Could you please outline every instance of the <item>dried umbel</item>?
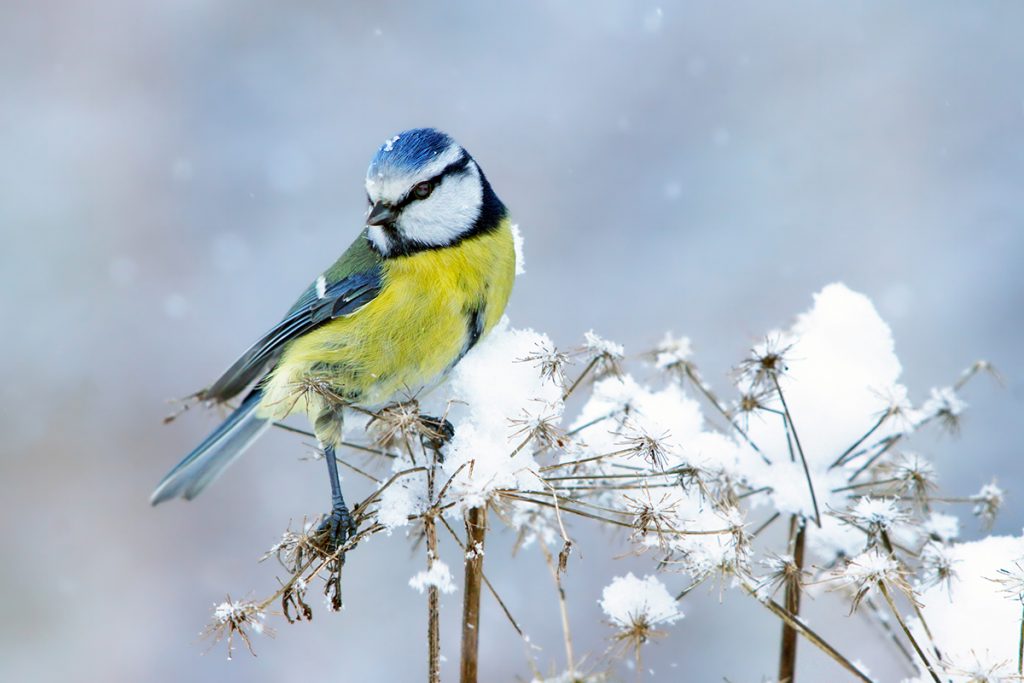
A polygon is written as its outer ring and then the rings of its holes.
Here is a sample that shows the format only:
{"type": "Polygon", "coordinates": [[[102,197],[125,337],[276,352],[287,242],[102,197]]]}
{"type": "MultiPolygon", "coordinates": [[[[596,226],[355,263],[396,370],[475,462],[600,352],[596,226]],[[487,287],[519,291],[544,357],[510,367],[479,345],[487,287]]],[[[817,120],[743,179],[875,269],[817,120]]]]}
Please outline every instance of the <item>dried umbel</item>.
{"type": "Polygon", "coordinates": [[[665,635],[658,627],[672,624],[683,618],[675,600],[668,592],[663,583],[652,575],[640,580],[631,573],[622,577],[618,577],[604,590],[600,604],[615,631],[614,640],[625,649],[633,651],[639,659],[640,647],[652,639],[665,635]]]}
{"type": "Polygon", "coordinates": [[[840,587],[848,588],[852,591],[851,612],[856,611],[865,597],[873,590],[881,589],[902,594],[913,602],[914,593],[908,581],[909,573],[892,554],[873,548],[849,560],[844,567],[838,569],[833,572],[833,580],[837,581],[840,587]]]}
{"type": "Polygon", "coordinates": [[[228,595],[225,601],[214,605],[212,619],[201,635],[212,638],[214,644],[226,639],[228,647],[227,659],[231,659],[233,655],[233,641],[236,636],[241,638],[251,654],[255,654],[250,637],[250,633],[272,635],[272,632],[265,628],[264,621],[267,615],[257,604],[251,601],[235,601],[228,595]]]}
{"type": "Polygon", "coordinates": [[[991,528],[1003,504],[1005,495],[1003,490],[994,481],[983,486],[978,493],[971,497],[971,501],[974,503],[973,514],[982,520],[986,528],[991,528]]]}

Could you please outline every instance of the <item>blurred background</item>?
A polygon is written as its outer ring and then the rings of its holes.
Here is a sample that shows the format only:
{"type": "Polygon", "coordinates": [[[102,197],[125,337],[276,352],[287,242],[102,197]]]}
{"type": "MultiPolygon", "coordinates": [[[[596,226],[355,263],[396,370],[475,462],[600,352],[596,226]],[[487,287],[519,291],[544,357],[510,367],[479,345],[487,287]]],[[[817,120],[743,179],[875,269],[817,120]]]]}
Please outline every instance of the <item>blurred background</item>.
{"type": "MultiPolygon", "coordinates": [[[[256,640],[258,659],[241,653],[232,663],[197,639],[214,601],[272,590],[275,567],[255,562],[289,522],[322,511],[328,497],[321,465],[299,461],[308,449],[292,434],[271,433],[199,500],[151,508],[147,499],[157,480],[213,426],[216,416],[193,410],[170,427],[161,424],[168,402],[204,386],[277,317],[361,228],[365,163],[382,140],[405,128],[432,124],[454,134],[477,158],[526,235],[526,274],[518,280],[509,311],[514,325],[534,327],[571,346],[590,328],[641,353],[669,330],[690,336],[706,378],[724,389],[729,370],[767,329],[787,326],[821,286],[838,279],[869,295],[892,327],[912,399],[919,402],[976,358],[988,358],[1004,372],[1007,387],[976,381],[964,394],[971,407],[960,438],[919,439],[914,446],[934,459],[946,491],[969,495],[996,475],[1009,497],[996,532],[1019,534],[1023,519],[1024,283],[1024,6],[1012,3],[656,3],[631,1],[420,4],[198,0],[11,1],[0,3],[0,313],[4,323],[0,521],[6,547],[0,567],[0,680],[277,681],[312,676],[346,682],[425,679],[425,600],[406,585],[422,562],[403,537],[378,538],[353,554],[346,569],[347,605],[339,616],[314,603],[317,619],[256,640]]],[[[740,595],[697,592],[683,603],[688,617],[646,653],[653,680],[757,682],[774,675],[779,627],[775,619],[740,595]]],[[[528,653],[545,673],[563,661],[553,587],[537,552],[508,563],[510,533],[491,535],[488,574],[539,649],[528,652],[487,595],[482,630],[483,680],[529,680],[528,653]]],[[[609,634],[595,600],[613,575],[650,565],[609,557],[607,534],[576,524],[579,547],[567,580],[578,651],[604,652],[609,634]]],[[[882,680],[897,680],[905,671],[879,638],[825,595],[807,606],[811,622],[841,639],[882,680]]],[[[446,679],[456,677],[460,592],[444,598],[446,679]]],[[[800,661],[834,680],[842,674],[802,642],[800,661]]],[[[966,538],[980,533],[964,509],[966,538]]]]}

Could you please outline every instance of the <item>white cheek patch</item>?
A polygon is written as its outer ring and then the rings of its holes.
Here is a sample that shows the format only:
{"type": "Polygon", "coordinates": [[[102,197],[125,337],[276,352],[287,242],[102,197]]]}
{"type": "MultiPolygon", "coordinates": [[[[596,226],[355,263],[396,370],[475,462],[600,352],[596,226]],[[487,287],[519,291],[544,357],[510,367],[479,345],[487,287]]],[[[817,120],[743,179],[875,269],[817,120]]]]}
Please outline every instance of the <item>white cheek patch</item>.
{"type": "Polygon", "coordinates": [[[412,202],[404,208],[397,223],[397,227],[405,239],[426,245],[443,246],[453,243],[459,236],[471,230],[480,213],[483,191],[479,172],[475,163],[470,162],[465,173],[447,176],[427,199],[412,202]]]}
{"type": "Polygon", "coordinates": [[[372,202],[380,201],[390,204],[397,203],[411,187],[420,182],[434,177],[449,165],[459,160],[464,152],[460,146],[454,143],[412,174],[387,175],[379,174],[375,177],[368,177],[365,184],[366,190],[372,202]]]}

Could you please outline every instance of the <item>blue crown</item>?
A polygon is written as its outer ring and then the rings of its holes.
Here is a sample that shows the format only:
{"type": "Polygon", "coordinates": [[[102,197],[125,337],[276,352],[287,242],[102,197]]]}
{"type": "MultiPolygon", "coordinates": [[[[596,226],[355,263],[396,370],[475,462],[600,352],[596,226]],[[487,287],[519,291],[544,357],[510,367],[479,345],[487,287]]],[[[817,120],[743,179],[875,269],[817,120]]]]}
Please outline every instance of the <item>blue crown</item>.
{"type": "Polygon", "coordinates": [[[378,150],[371,161],[367,173],[367,177],[385,175],[410,174],[421,168],[456,142],[449,135],[432,128],[419,128],[402,132],[385,142],[378,150]]]}

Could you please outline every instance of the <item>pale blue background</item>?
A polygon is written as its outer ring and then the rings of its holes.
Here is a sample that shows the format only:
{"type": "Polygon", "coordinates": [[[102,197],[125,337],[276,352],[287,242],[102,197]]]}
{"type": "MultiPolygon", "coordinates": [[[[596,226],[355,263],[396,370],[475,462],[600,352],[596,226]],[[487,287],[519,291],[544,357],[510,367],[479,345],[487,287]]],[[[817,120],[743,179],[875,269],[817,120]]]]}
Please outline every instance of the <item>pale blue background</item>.
{"type": "MultiPolygon", "coordinates": [[[[146,500],[156,480],[214,424],[212,416],[192,415],[164,428],[165,401],[204,385],[273,320],[358,231],[363,210],[362,173],[376,145],[402,128],[431,124],[449,131],[473,151],[526,234],[527,275],[518,281],[509,313],[516,325],[533,326],[569,346],[591,327],[639,353],[671,329],[691,336],[706,376],[719,386],[756,337],[810,306],[812,292],[834,279],[869,294],[892,327],[915,401],[979,356],[992,359],[1008,378],[1005,391],[981,381],[965,395],[972,405],[960,440],[926,439],[916,446],[935,458],[947,491],[968,495],[996,474],[1010,495],[997,531],[1017,534],[1024,518],[1022,439],[1024,292],[1024,7],[1017,3],[917,2],[891,3],[755,2],[663,4],[621,1],[439,4],[107,0],[57,3],[10,0],[0,5],[0,318],[4,321],[0,522],[5,548],[0,566],[0,679],[138,681],[423,680],[424,600],[405,585],[418,566],[402,537],[375,540],[352,557],[346,576],[347,610],[257,641],[259,656],[229,663],[194,641],[213,601],[273,586],[273,567],[255,561],[289,520],[320,511],[328,494],[321,467],[297,462],[305,449],[294,436],[272,434],[199,501],[150,509],[146,500]]],[[[655,680],[756,682],[774,674],[778,624],[742,596],[699,593],[683,603],[688,617],[648,653],[655,680]]],[[[493,535],[488,572],[531,635],[544,670],[562,657],[552,587],[538,554],[508,562],[509,533],[493,535]]],[[[605,534],[579,524],[580,550],[566,578],[579,651],[602,652],[608,641],[595,600],[612,575],[644,564],[610,559],[605,534]]],[[[879,640],[827,596],[810,603],[810,618],[888,681],[903,672],[879,640]]],[[[485,597],[484,680],[529,676],[522,644],[485,597]]],[[[444,600],[446,679],[454,680],[459,593],[444,600]]],[[[804,664],[840,676],[803,643],[804,664]]]]}

